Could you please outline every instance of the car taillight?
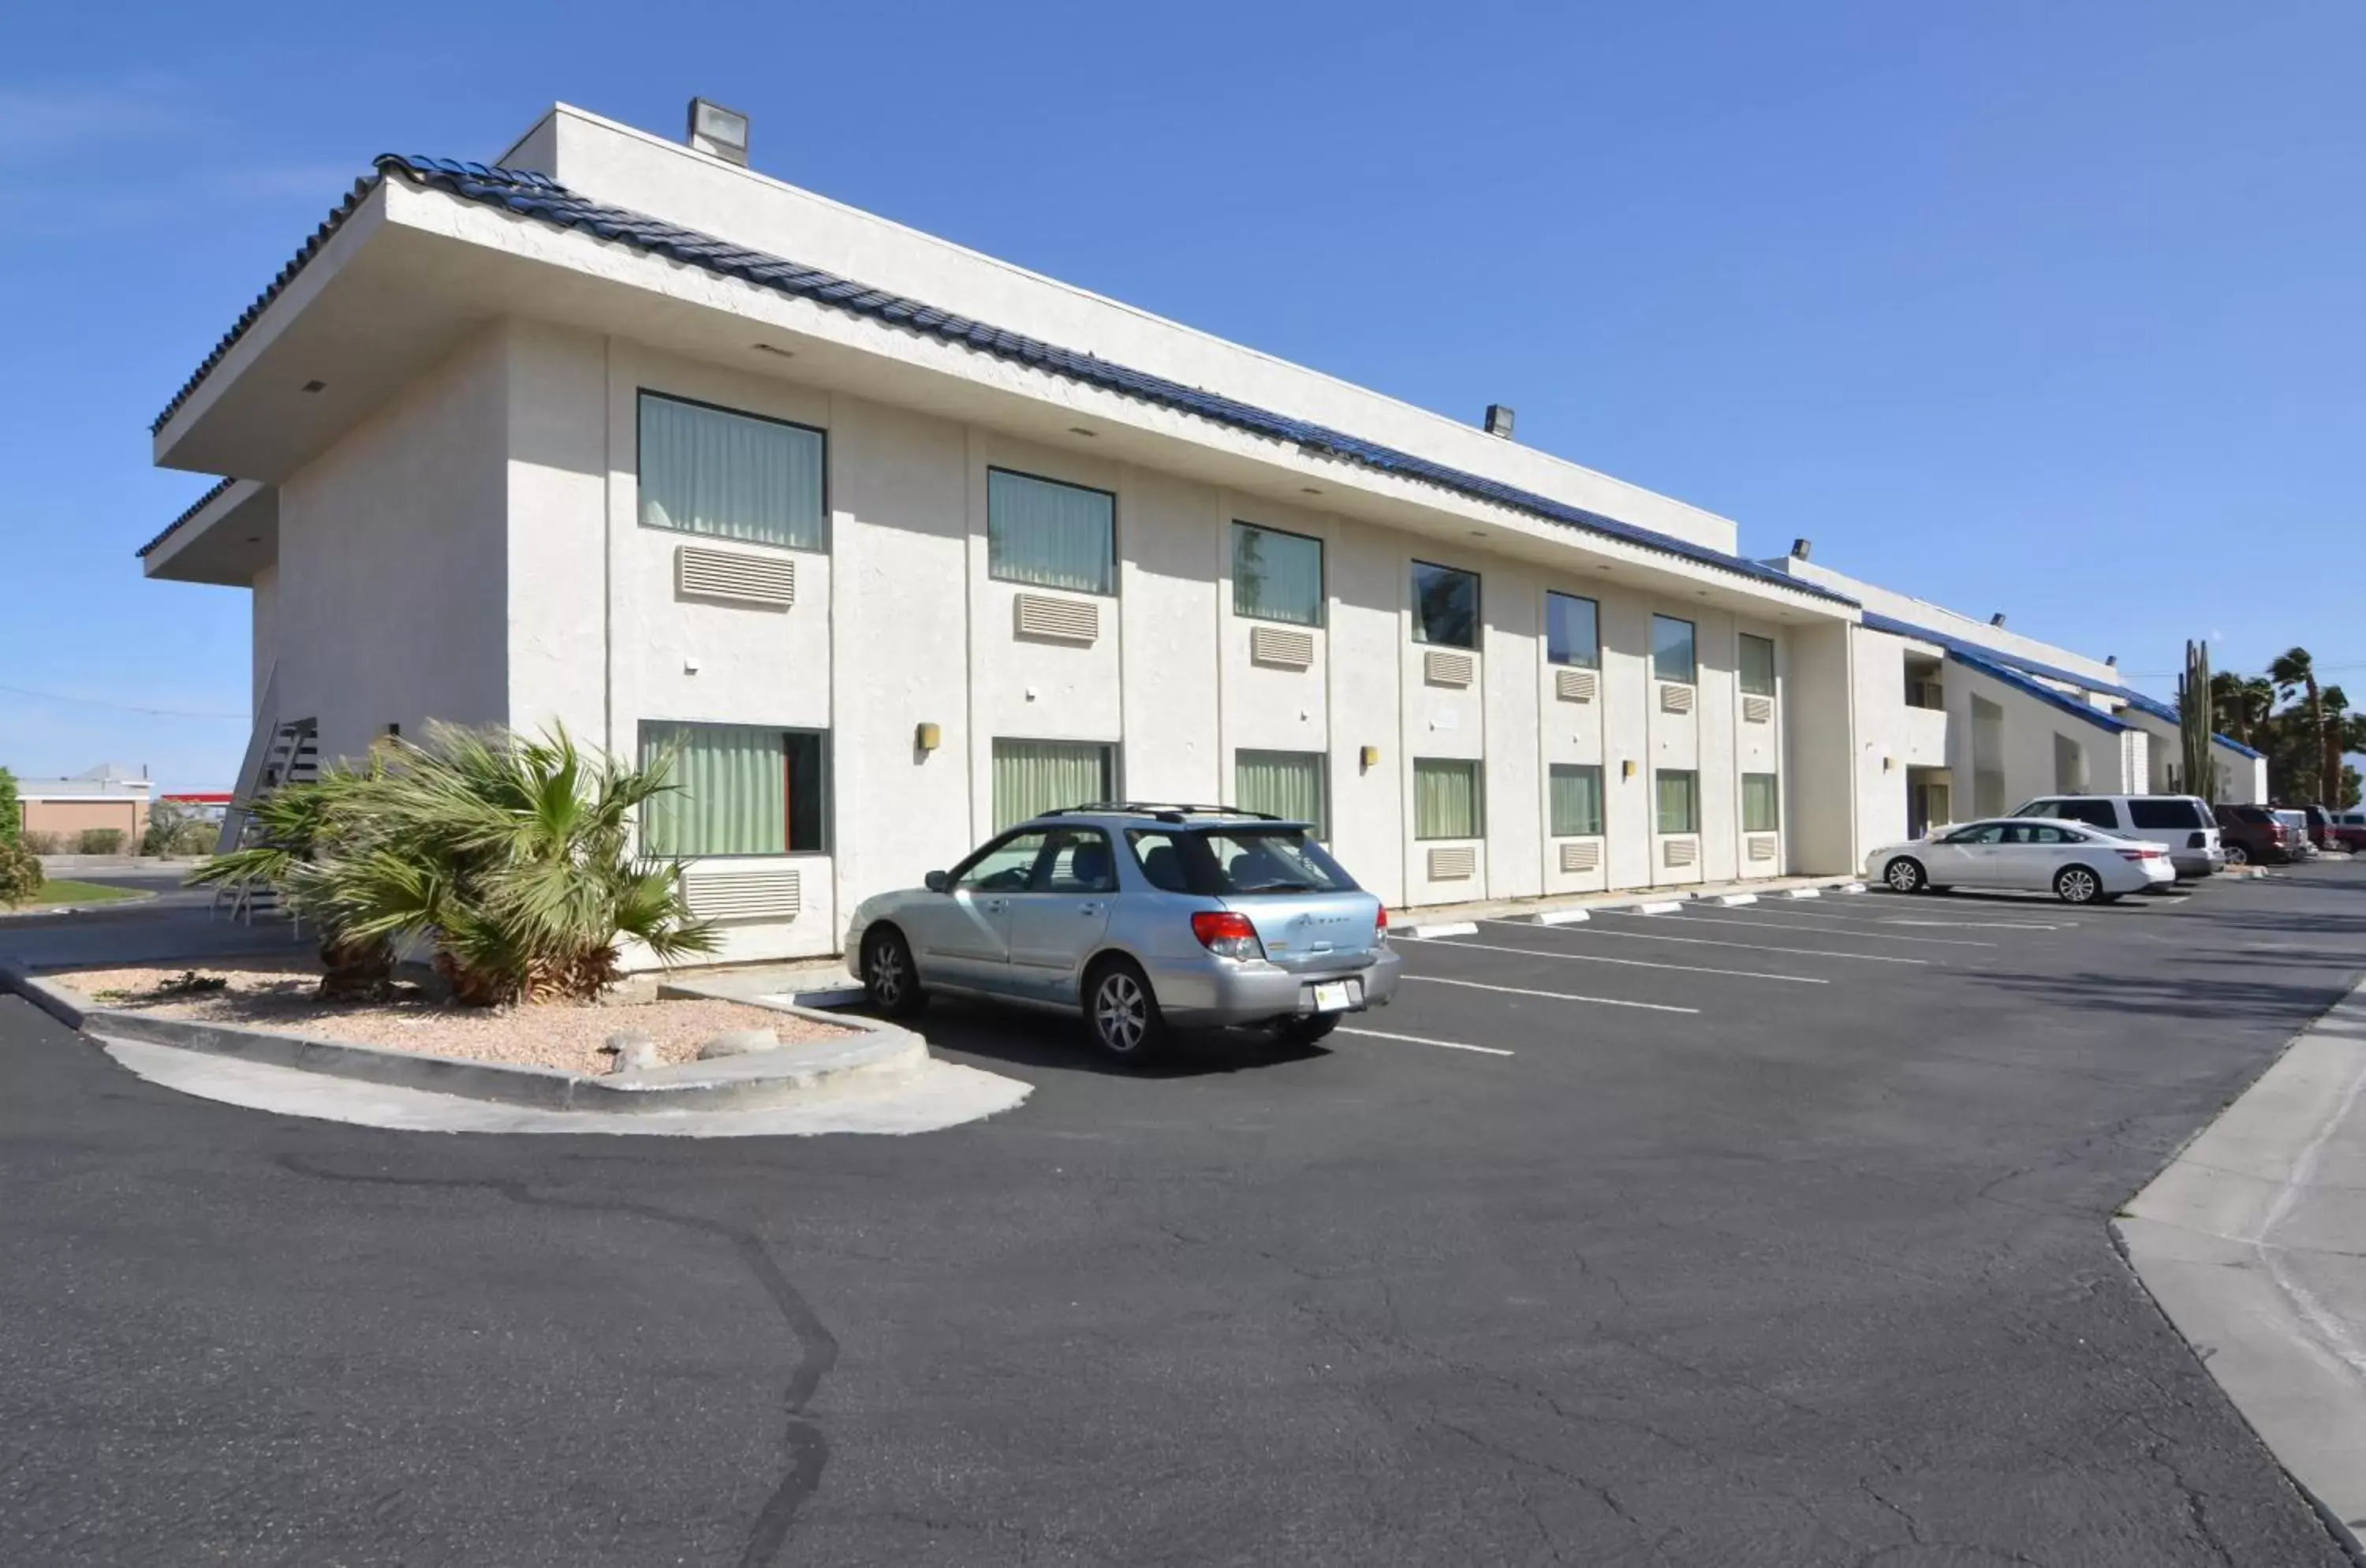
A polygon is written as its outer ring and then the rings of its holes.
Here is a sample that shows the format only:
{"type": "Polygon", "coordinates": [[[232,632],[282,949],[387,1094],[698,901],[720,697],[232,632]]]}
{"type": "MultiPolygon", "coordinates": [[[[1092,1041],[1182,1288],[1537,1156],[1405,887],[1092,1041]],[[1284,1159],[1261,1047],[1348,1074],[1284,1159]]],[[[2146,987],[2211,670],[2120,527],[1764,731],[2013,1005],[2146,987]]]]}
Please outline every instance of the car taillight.
{"type": "Polygon", "coordinates": [[[2136,849],[2123,849],[2116,852],[2123,859],[2134,862],[2138,862],[2162,858],[2162,851],[2151,848],[2138,848],[2136,849]]]}
{"type": "Polygon", "coordinates": [[[1246,916],[1233,911],[1203,911],[1195,913],[1190,917],[1193,934],[1206,949],[1220,956],[1240,960],[1263,958],[1264,952],[1253,924],[1246,916]]]}
{"type": "Polygon", "coordinates": [[[1376,943],[1383,943],[1387,941],[1389,922],[1385,904],[1377,908],[1374,937],[1376,943]]]}

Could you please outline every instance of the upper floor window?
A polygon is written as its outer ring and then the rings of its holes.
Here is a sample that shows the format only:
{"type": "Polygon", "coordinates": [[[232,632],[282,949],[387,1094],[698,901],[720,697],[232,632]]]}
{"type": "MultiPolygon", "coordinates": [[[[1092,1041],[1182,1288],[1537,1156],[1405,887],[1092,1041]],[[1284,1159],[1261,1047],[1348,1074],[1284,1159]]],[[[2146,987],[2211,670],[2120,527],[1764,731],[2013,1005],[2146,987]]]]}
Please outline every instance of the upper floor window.
{"type": "Polygon", "coordinates": [[[638,400],[638,518],[644,525],[779,547],[816,550],[827,548],[826,437],[817,430],[642,391],[638,400]]]}
{"type": "Polygon", "coordinates": [[[1773,697],[1775,694],[1775,649],[1772,639],[1745,633],[1738,636],[1739,688],[1743,694],[1773,697]]]}
{"type": "Polygon", "coordinates": [[[1313,626],[1324,624],[1324,565],[1321,540],[1235,521],[1233,537],[1233,598],[1235,615],[1313,626]]]}
{"type": "Polygon", "coordinates": [[[1546,600],[1547,659],[1550,664],[1578,666],[1592,669],[1599,667],[1598,607],[1594,600],[1556,592],[1547,592],[1546,600]]]}
{"type": "Polygon", "coordinates": [[[1651,618],[1651,660],[1653,675],[1661,681],[1690,684],[1696,679],[1696,626],[1691,621],[1656,615],[1651,618]]]}
{"type": "Polygon", "coordinates": [[[1110,492],[995,468],[988,473],[988,575],[1003,581],[1101,594],[1115,592],[1114,496],[1110,492]]]}
{"type": "Polygon", "coordinates": [[[1414,635],[1417,642],[1463,649],[1477,649],[1480,614],[1480,580],[1477,574],[1415,560],[1411,569],[1414,635]]]}

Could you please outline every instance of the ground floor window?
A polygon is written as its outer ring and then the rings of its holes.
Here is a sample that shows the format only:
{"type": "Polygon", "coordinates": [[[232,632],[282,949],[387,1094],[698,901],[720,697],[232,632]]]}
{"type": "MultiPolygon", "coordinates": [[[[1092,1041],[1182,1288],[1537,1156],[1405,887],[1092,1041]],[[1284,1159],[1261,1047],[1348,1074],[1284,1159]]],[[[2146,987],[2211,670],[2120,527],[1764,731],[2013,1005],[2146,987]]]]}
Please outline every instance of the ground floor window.
{"type": "Polygon", "coordinates": [[[996,739],[992,747],[992,784],[995,826],[997,832],[1050,810],[1113,799],[1115,793],[1115,747],[1095,742],[996,739]]]}
{"type": "Polygon", "coordinates": [[[1312,824],[1313,838],[1328,839],[1325,757],[1320,753],[1242,750],[1235,752],[1235,792],[1233,803],[1242,808],[1312,824]]]}
{"type": "Polygon", "coordinates": [[[642,848],[647,854],[670,857],[821,853],[828,852],[827,731],[650,721],[640,728],[642,762],[651,767],[671,759],[670,779],[675,787],[644,804],[641,818],[642,848]]]}
{"type": "Polygon", "coordinates": [[[1773,832],[1779,829],[1779,783],[1777,774],[1744,773],[1741,776],[1742,829],[1746,833],[1773,832]]]}
{"type": "Polygon", "coordinates": [[[1659,770],[1655,773],[1658,829],[1662,835],[1690,834],[1698,832],[1698,791],[1696,772],[1692,770],[1659,770]]]}
{"type": "Polygon", "coordinates": [[[1549,770],[1550,833],[1555,838],[1600,836],[1604,832],[1602,769],[1594,764],[1552,764],[1549,770]]]}
{"type": "Polygon", "coordinates": [[[1476,760],[1447,759],[1415,759],[1414,762],[1414,836],[1416,840],[1459,840],[1483,838],[1484,830],[1481,781],[1482,765],[1476,760]]]}

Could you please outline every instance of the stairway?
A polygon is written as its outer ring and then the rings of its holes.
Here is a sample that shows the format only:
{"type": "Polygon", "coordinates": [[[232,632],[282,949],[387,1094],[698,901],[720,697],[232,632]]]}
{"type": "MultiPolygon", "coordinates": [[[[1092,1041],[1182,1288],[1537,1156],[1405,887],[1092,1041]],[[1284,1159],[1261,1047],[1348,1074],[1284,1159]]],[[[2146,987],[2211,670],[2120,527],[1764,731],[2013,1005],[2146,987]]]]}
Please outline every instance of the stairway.
{"type": "MultiPolygon", "coordinates": [[[[252,739],[232,807],[226,812],[217,853],[254,843],[255,825],[243,806],[261,801],[284,784],[317,782],[319,774],[317,719],[308,717],[280,722],[268,706],[252,739]]],[[[268,886],[217,886],[212,913],[251,924],[257,919],[282,915],[276,890],[268,886]]]]}

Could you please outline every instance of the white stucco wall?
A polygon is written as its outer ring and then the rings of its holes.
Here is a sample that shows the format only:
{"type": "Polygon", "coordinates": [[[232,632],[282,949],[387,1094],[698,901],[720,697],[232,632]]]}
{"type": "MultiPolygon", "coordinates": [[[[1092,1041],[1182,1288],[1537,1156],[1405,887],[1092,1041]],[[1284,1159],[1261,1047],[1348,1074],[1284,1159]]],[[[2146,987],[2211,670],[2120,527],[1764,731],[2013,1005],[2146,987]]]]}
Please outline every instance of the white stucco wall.
{"type": "Polygon", "coordinates": [[[251,585],[251,687],[250,710],[259,721],[265,716],[260,712],[277,659],[277,595],[278,570],[276,561],[258,571],[251,585]]]}
{"type": "MultiPolygon", "coordinates": [[[[680,143],[561,104],[501,155],[513,165],[546,172],[580,192],[1075,349],[1333,427],[1718,549],[1736,548],[1731,521],[1477,429],[1478,408],[1466,420],[1445,417],[1218,338],[688,149],[680,143]]],[[[772,130],[756,130],[760,162],[772,130]]]]}
{"type": "Polygon", "coordinates": [[[414,736],[430,716],[468,724],[499,723],[509,717],[506,631],[508,612],[507,367],[503,334],[490,331],[479,336],[284,483],[280,495],[279,552],[269,598],[277,654],[281,717],[317,716],[322,761],[361,755],[389,723],[414,736]]]}

